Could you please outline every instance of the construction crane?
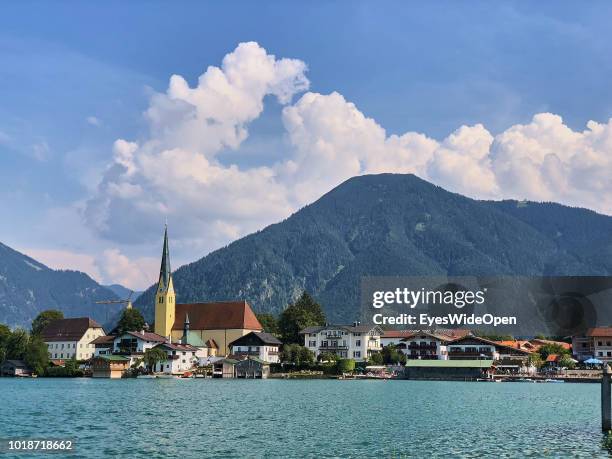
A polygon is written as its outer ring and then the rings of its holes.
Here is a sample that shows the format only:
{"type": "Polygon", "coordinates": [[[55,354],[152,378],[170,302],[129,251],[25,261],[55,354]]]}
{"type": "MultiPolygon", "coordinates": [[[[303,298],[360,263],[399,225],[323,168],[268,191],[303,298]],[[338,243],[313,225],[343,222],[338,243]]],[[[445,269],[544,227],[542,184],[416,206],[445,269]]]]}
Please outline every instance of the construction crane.
{"type": "Polygon", "coordinates": [[[126,309],[132,309],[132,305],[131,298],[134,292],[130,290],[130,293],[127,299],[123,300],[110,300],[96,301],[95,304],[126,304],[126,309]]]}

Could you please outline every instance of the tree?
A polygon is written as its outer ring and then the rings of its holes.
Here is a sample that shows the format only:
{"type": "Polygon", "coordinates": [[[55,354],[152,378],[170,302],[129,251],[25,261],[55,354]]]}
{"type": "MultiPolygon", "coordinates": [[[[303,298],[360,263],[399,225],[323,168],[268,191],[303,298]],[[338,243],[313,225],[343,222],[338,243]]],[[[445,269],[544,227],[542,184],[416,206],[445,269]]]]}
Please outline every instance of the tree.
{"type": "Polygon", "coordinates": [[[269,313],[260,313],[255,315],[262,326],[265,332],[275,335],[279,335],[279,328],[278,321],[274,315],[269,313]]]}
{"type": "Polygon", "coordinates": [[[376,352],[372,353],[369,359],[369,364],[374,365],[381,365],[384,363],[383,358],[383,356],[381,352],[376,352]]]}
{"type": "Polygon", "coordinates": [[[569,354],[565,354],[560,357],[560,358],[558,362],[558,365],[563,368],[571,369],[575,368],[575,363],[573,359],[571,358],[569,354]]]}
{"type": "Polygon", "coordinates": [[[398,350],[396,346],[392,344],[383,347],[382,352],[382,358],[384,364],[395,364],[406,363],[406,358],[405,354],[398,350]]]}
{"type": "Polygon", "coordinates": [[[346,373],[354,371],[355,367],[355,361],[352,359],[340,359],[337,363],[337,367],[338,373],[346,373]]]}
{"type": "Polygon", "coordinates": [[[320,305],[305,291],[294,304],[290,304],[281,314],[279,320],[279,329],[281,337],[285,343],[301,343],[299,332],[306,327],[313,326],[324,325],[326,320],[324,313],[320,305]]]}
{"type": "Polygon", "coordinates": [[[27,344],[24,357],[24,360],[29,367],[38,375],[43,375],[49,363],[48,352],[47,346],[40,336],[36,335],[31,335],[27,344]]]}
{"type": "Polygon", "coordinates": [[[554,354],[562,355],[569,354],[569,350],[564,347],[560,344],[556,343],[549,343],[540,347],[539,351],[538,351],[542,359],[545,360],[549,355],[554,354]]]}
{"type": "Polygon", "coordinates": [[[6,359],[7,349],[6,351],[8,339],[11,334],[10,328],[4,324],[0,324],[0,363],[6,359]]]}
{"type": "Polygon", "coordinates": [[[314,353],[305,347],[298,344],[285,344],[282,349],[281,356],[281,361],[288,363],[292,363],[296,365],[309,364],[314,362],[315,358],[314,353]]]}
{"type": "Polygon", "coordinates": [[[32,322],[31,329],[31,333],[34,335],[39,335],[42,331],[50,322],[64,318],[63,312],[58,310],[51,309],[40,312],[32,322]]]}
{"type": "Polygon", "coordinates": [[[144,329],[146,322],[140,311],[136,309],[132,308],[128,309],[127,308],[122,311],[120,319],[117,325],[117,330],[119,334],[129,331],[139,331],[144,329]]]}
{"type": "Polygon", "coordinates": [[[6,346],[6,359],[10,359],[23,360],[25,355],[27,346],[29,339],[27,331],[23,329],[19,328],[16,329],[9,335],[6,346]]]}
{"type": "Polygon", "coordinates": [[[143,356],[143,361],[146,367],[152,371],[153,367],[160,362],[162,362],[168,359],[168,355],[165,351],[158,347],[154,347],[146,350],[143,356]]]}
{"type": "Polygon", "coordinates": [[[319,354],[318,359],[321,362],[336,362],[339,358],[335,353],[331,352],[323,352],[319,354]]]}
{"type": "Polygon", "coordinates": [[[539,353],[535,352],[529,355],[528,359],[528,363],[533,366],[537,368],[541,368],[544,362],[539,353]]]}

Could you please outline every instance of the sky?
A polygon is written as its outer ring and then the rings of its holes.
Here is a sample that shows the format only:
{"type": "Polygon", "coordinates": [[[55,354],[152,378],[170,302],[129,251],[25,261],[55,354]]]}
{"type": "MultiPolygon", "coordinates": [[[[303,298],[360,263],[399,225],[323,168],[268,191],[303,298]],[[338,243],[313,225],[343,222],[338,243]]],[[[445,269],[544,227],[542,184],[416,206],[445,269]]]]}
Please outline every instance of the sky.
{"type": "Polygon", "coordinates": [[[174,267],[194,261],[240,237],[286,217],[354,175],[385,172],[413,173],[445,188],[474,198],[555,201],[612,215],[612,30],[609,26],[610,2],[280,2],[22,2],[4,2],[0,7],[0,203],[0,241],[54,268],[82,270],[103,284],[118,283],[142,290],[157,279],[164,223],[168,223],[174,267]]]}

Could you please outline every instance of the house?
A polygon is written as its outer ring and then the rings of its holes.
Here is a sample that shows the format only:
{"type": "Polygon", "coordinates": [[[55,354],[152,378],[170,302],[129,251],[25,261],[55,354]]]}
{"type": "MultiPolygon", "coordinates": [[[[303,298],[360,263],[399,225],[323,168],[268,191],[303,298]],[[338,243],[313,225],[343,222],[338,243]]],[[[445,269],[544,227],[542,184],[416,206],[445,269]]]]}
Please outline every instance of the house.
{"type": "Polygon", "coordinates": [[[403,378],[408,379],[437,380],[468,380],[485,379],[490,378],[494,371],[493,360],[489,359],[473,360],[408,360],[403,371],[403,378]]]}
{"type": "Polygon", "coordinates": [[[166,360],[159,362],[154,366],[153,371],[159,373],[181,375],[192,369],[199,359],[196,356],[197,348],[188,344],[174,343],[165,342],[155,346],[156,349],[160,349],[167,353],[168,358],[166,360]]]}
{"type": "Polygon", "coordinates": [[[401,339],[399,349],[405,354],[408,359],[419,359],[448,360],[447,343],[453,340],[448,336],[423,330],[415,332],[411,335],[401,339]]]}
{"type": "Polygon", "coordinates": [[[500,357],[496,350],[496,343],[492,341],[472,335],[468,335],[461,338],[451,341],[447,344],[448,358],[450,360],[477,360],[481,359],[496,360],[500,357]]]}
{"type": "Polygon", "coordinates": [[[584,336],[580,337],[574,337],[572,340],[574,352],[574,356],[579,360],[585,360],[592,357],[606,363],[612,362],[612,327],[596,327],[588,329],[584,336]]]}
{"type": "Polygon", "coordinates": [[[111,335],[103,335],[105,336],[100,336],[95,339],[89,343],[94,346],[94,357],[102,355],[109,355],[113,353],[114,343],[115,336],[111,335]]]}
{"type": "Polygon", "coordinates": [[[155,300],[155,333],[165,337],[170,341],[177,342],[182,339],[185,321],[189,316],[190,322],[188,342],[197,347],[203,347],[210,341],[214,342],[218,348],[218,354],[226,356],[229,352],[229,343],[251,332],[262,332],[263,328],[257,319],[250,305],[245,300],[235,301],[223,301],[203,303],[176,303],[176,298],[171,271],[167,227],[165,230],[160,271],[155,300]]]}
{"type": "Polygon", "coordinates": [[[269,364],[266,362],[256,357],[251,356],[239,358],[235,358],[236,356],[231,355],[227,358],[216,361],[213,365],[213,377],[253,379],[266,379],[269,374],[269,364]]]}
{"type": "Polygon", "coordinates": [[[398,346],[403,338],[412,336],[415,332],[415,330],[384,330],[380,338],[380,342],[382,347],[390,345],[394,345],[398,346]]]}
{"type": "Polygon", "coordinates": [[[59,319],[51,321],[41,332],[41,336],[48,348],[49,359],[55,364],[62,365],[66,359],[86,360],[91,358],[94,354],[95,348],[91,342],[98,337],[106,335],[103,329],[96,321],[87,317],[77,318],[59,319]]]}
{"type": "Polygon", "coordinates": [[[122,377],[124,372],[130,367],[131,361],[129,357],[120,355],[97,355],[92,360],[92,370],[94,378],[109,378],[113,379],[122,377]]]}
{"type": "Polygon", "coordinates": [[[261,332],[252,332],[235,340],[229,344],[231,354],[241,356],[253,356],[258,358],[263,361],[270,363],[277,363],[280,361],[279,356],[280,347],[282,344],[278,339],[269,333],[261,332]]]}
{"type": "Polygon", "coordinates": [[[113,343],[112,354],[119,354],[130,357],[132,363],[142,356],[148,349],[151,349],[159,344],[167,342],[166,338],[155,333],[143,331],[127,331],[113,338],[113,343]]]}
{"type": "MultiPolygon", "coordinates": [[[[420,330],[385,330],[381,336],[381,344],[383,347],[392,344],[402,348],[401,343],[402,339],[411,337],[420,330]]],[[[470,331],[465,329],[436,329],[427,331],[436,335],[445,337],[449,340],[457,339],[470,333],[470,331]]]]}
{"type": "Polygon", "coordinates": [[[24,361],[20,360],[5,360],[0,366],[0,376],[16,376],[18,377],[31,376],[32,372],[24,361]]]}
{"type": "Polygon", "coordinates": [[[365,325],[355,323],[351,326],[345,325],[336,325],[314,326],[303,329],[299,333],[304,336],[304,345],[318,357],[323,353],[332,353],[341,358],[351,358],[357,361],[362,361],[366,360],[375,352],[379,352],[382,348],[380,339],[383,331],[379,326],[365,325]]]}
{"type": "Polygon", "coordinates": [[[474,360],[487,359],[495,361],[495,366],[497,370],[502,370],[507,373],[516,373],[529,371],[528,359],[531,352],[514,346],[510,346],[494,341],[472,335],[468,335],[450,342],[447,344],[449,360],[474,360]]]}

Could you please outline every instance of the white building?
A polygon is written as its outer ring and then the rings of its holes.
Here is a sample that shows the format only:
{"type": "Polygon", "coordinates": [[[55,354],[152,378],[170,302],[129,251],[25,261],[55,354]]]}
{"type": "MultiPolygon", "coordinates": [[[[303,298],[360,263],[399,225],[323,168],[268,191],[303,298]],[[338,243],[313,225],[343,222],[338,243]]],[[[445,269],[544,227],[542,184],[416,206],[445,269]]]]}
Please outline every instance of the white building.
{"type": "Polygon", "coordinates": [[[153,348],[159,344],[168,342],[166,338],[155,333],[143,331],[128,331],[114,337],[113,342],[113,353],[137,356],[143,354],[147,350],[153,348]]]}
{"type": "Polygon", "coordinates": [[[359,361],[367,360],[372,353],[382,350],[381,341],[381,336],[384,332],[379,326],[353,324],[353,326],[341,325],[329,325],[308,327],[300,331],[300,334],[304,336],[304,345],[310,350],[314,352],[317,357],[323,353],[332,353],[341,358],[349,358],[359,361]]]}
{"type": "Polygon", "coordinates": [[[94,320],[87,317],[79,318],[60,319],[50,322],[41,332],[41,336],[48,348],[49,359],[60,364],[67,359],[86,360],[94,356],[95,348],[91,341],[101,336],[105,335],[103,328],[94,320]]]}
{"type": "Polygon", "coordinates": [[[448,354],[447,345],[452,339],[447,336],[426,331],[416,331],[411,335],[401,339],[398,349],[405,354],[408,359],[437,360],[448,360],[448,354]]]}
{"type": "Polygon", "coordinates": [[[282,344],[278,339],[269,333],[261,332],[251,332],[229,343],[230,354],[237,357],[247,356],[256,357],[265,362],[270,363],[277,363],[280,361],[279,356],[280,347],[282,344]]]}
{"type": "Polygon", "coordinates": [[[187,344],[171,343],[165,342],[154,347],[161,349],[166,352],[168,356],[167,360],[157,363],[154,368],[154,372],[168,374],[181,375],[190,370],[197,364],[198,360],[196,356],[197,348],[187,344]]]}

